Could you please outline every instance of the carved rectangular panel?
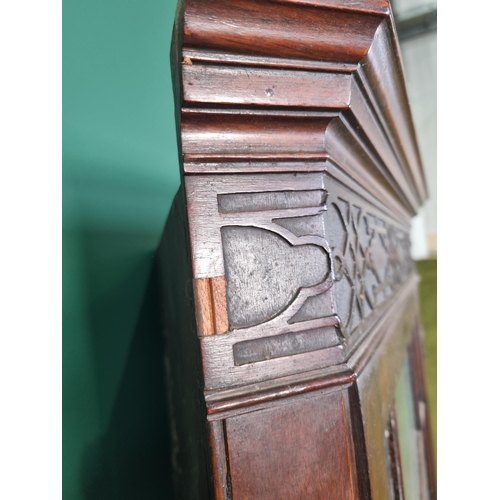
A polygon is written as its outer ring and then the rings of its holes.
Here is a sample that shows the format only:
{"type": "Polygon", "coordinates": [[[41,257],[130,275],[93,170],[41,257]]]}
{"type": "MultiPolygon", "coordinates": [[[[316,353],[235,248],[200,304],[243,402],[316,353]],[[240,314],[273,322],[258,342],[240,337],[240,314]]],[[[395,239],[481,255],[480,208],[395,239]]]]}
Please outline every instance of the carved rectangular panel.
{"type": "Polygon", "coordinates": [[[321,328],[323,329],[310,330],[303,332],[290,333],[236,343],[233,347],[235,364],[240,365],[273,359],[317,350],[335,346],[339,344],[338,339],[334,336],[329,328],[321,328]]]}
{"type": "Polygon", "coordinates": [[[337,364],[345,360],[344,350],[360,340],[366,331],[357,327],[378,307],[382,306],[407,280],[413,271],[407,226],[363,196],[361,189],[340,182],[329,172],[255,174],[189,176],[185,180],[189,215],[198,328],[205,365],[205,383],[209,389],[262,380],[337,364]]]}

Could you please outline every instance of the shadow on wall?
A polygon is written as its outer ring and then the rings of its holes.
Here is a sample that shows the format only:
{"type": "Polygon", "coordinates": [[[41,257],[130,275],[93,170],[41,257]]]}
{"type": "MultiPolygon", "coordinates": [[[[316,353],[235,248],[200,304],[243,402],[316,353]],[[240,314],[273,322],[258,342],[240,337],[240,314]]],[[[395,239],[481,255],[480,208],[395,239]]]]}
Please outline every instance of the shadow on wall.
{"type": "Polygon", "coordinates": [[[86,447],[81,459],[81,481],[84,498],[90,500],[110,500],[165,499],[174,497],[171,482],[170,443],[164,377],[160,306],[157,272],[154,266],[150,274],[122,378],[106,432],[102,439],[86,447]]]}
{"type": "MultiPolygon", "coordinates": [[[[206,429],[206,422],[193,398],[184,398],[186,392],[198,391],[202,399],[201,372],[192,368],[201,365],[199,345],[193,311],[192,291],[187,288],[191,283],[190,259],[185,222],[185,200],[180,189],[170,210],[153,266],[149,258],[145,265],[151,267],[136,324],[123,368],[119,362],[114,370],[123,375],[118,384],[105,378],[106,360],[102,357],[107,343],[120,348],[119,335],[126,331],[127,323],[119,324],[123,316],[129,317],[135,303],[130,294],[140,283],[140,275],[131,277],[105,306],[94,311],[94,323],[92,332],[99,360],[97,372],[101,399],[107,388],[107,397],[101,401],[101,413],[109,404],[108,397],[114,396],[105,431],[83,449],[79,466],[79,495],[86,500],[166,499],[175,497],[173,478],[174,470],[182,482],[177,484],[183,498],[205,498],[209,476],[203,461],[205,439],[199,438],[206,429]],[[165,362],[168,358],[171,368],[176,360],[167,386],[165,362]],[[174,417],[188,423],[173,432],[174,417]],[[183,444],[181,448],[174,447],[172,435],[177,435],[183,444]],[[191,299],[188,304],[180,291],[185,291],[191,299]]],[[[87,257],[94,263],[99,260],[91,251],[87,257]]],[[[94,247],[88,240],[83,246],[88,251],[94,247]]],[[[102,234],[95,245],[103,244],[102,234]]],[[[96,289],[96,283],[91,281],[91,289],[96,289]]]]}
{"type": "Polygon", "coordinates": [[[161,333],[159,327],[157,287],[152,274],[153,257],[172,201],[179,184],[178,154],[169,55],[176,0],[126,1],[64,0],[63,11],[63,421],[63,496],[64,500],[169,498],[168,467],[168,420],[166,416],[161,333]]]}

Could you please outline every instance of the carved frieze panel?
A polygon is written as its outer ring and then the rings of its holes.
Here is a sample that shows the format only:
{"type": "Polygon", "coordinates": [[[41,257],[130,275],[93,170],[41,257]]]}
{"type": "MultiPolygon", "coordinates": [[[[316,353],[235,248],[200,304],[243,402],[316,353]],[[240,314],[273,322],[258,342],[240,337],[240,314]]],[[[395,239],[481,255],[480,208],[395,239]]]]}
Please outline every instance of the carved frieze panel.
{"type": "Polygon", "coordinates": [[[344,359],[344,348],[360,323],[403,284],[412,272],[407,228],[327,173],[253,174],[217,176],[193,176],[186,179],[196,291],[208,280],[225,285],[224,303],[215,305],[213,292],[204,303],[199,302],[196,307],[214,324],[212,331],[207,331],[204,317],[197,317],[206,362],[213,365],[209,371],[209,386],[230,385],[243,378],[250,381],[277,375],[272,362],[279,360],[279,375],[285,375],[301,369],[310,369],[310,352],[323,351],[323,357],[315,357],[315,367],[338,363],[344,359]],[[219,317],[227,318],[227,323],[214,321],[219,317]],[[226,332],[216,325],[225,324],[226,332]]]}

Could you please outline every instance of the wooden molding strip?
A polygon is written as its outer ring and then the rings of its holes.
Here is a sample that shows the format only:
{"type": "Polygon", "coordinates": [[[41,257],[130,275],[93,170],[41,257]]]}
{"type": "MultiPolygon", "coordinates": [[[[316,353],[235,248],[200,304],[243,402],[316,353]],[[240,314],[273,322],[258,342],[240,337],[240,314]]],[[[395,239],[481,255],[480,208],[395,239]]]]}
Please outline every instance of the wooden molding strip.
{"type": "Polygon", "coordinates": [[[406,92],[393,18],[387,0],[362,1],[356,0],[263,0],[257,5],[241,0],[184,0],[184,14],[177,22],[177,42],[173,46],[175,69],[180,68],[177,79],[182,94],[182,151],[185,162],[184,173],[209,173],[212,165],[219,164],[211,173],[240,173],[257,172],[255,161],[288,162],[285,168],[275,167],[273,171],[289,171],[294,161],[298,171],[311,171],[299,166],[299,162],[318,161],[329,157],[334,163],[338,148],[328,131],[334,120],[347,124],[362,149],[349,152],[351,165],[364,165],[369,157],[370,168],[364,171],[365,185],[383,186],[384,196],[380,191],[375,195],[391,209],[397,204],[404,220],[413,216],[427,197],[426,187],[406,92]]]}
{"type": "Polygon", "coordinates": [[[365,367],[375,354],[380,343],[383,339],[387,329],[399,315],[402,318],[407,316],[411,322],[415,321],[417,309],[414,303],[415,290],[418,277],[414,275],[384,307],[382,311],[368,321],[369,325],[364,329],[367,333],[350,352],[350,357],[346,362],[324,368],[243,386],[219,390],[205,391],[205,397],[207,404],[208,414],[214,418],[223,418],[214,414],[241,409],[258,404],[288,397],[295,394],[304,393],[341,385],[349,385],[361,375],[365,367]]]}
{"type": "Polygon", "coordinates": [[[253,55],[291,59],[301,59],[321,61],[338,61],[357,64],[368,52],[375,32],[381,20],[380,12],[361,12],[355,9],[338,9],[320,8],[316,5],[269,1],[249,2],[245,0],[186,0],[184,18],[184,45],[190,48],[197,47],[242,55],[253,55]]]}
{"type": "Polygon", "coordinates": [[[362,0],[273,0],[274,2],[281,3],[285,3],[303,5],[307,5],[322,8],[353,11],[368,13],[388,14],[390,10],[389,0],[378,0],[368,3],[362,0]]]}

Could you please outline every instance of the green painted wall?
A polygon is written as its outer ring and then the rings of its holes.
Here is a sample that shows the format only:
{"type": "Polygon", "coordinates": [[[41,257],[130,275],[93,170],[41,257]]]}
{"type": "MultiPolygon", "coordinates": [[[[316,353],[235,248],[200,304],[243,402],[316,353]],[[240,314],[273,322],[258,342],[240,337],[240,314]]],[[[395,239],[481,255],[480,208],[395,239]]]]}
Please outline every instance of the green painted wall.
{"type": "Polygon", "coordinates": [[[64,0],[63,5],[63,499],[168,498],[169,485],[165,472],[168,467],[168,438],[163,389],[156,284],[151,277],[152,257],[159,240],[174,195],[179,185],[178,163],[169,55],[176,0],[64,0]]]}

